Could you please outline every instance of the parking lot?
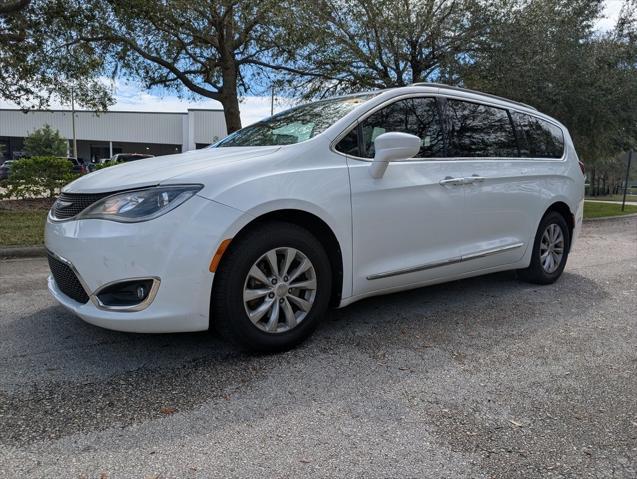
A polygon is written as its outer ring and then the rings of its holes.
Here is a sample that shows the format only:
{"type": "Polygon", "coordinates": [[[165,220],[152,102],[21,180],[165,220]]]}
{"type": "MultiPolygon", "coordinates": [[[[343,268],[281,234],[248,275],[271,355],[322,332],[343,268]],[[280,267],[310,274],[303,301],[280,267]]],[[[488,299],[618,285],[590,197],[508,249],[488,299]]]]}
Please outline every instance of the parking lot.
{"type": "Polygon", "coordinates": [[[637,476],[637,217],[588,223],[560,282],[544,288],[516,281],[515,273],[504,273],[367,300],[332,313],[310,341],[288,353],[269,356],[245,355],[224,345],[211,333],[148,336],[110,332],[85,324],[55,304],[46,291],[46,259],[0,261],[0,477],[178,477],[318,477],[627,478],[637,476]]]}

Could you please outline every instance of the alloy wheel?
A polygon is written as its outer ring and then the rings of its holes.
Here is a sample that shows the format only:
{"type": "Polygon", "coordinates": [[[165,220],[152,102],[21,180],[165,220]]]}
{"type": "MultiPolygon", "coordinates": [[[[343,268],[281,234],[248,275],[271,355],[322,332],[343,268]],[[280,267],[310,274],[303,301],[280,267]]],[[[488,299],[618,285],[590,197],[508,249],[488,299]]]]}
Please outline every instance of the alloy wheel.
{"type": "Polygon", "coordinates": [[[563,259],[565,242],[563,232],[559,225],[553,223],[548,225],[542,236],[540,246],[540,261],[545,272],[552,275],[559,267],[563,259]]]}
{"type": "Polygon", "coordinates": [[[252,323],[264,332],[271,333],[281,333],[291,330],[304,320],[311,309],[316,296],[317,284],[315,268],[307,256],[299,250],[289,247],[279,247],[271,250],[262,255],[250,268],[245,281],[243,291],[243,298],[245,310],[252,323]]]}

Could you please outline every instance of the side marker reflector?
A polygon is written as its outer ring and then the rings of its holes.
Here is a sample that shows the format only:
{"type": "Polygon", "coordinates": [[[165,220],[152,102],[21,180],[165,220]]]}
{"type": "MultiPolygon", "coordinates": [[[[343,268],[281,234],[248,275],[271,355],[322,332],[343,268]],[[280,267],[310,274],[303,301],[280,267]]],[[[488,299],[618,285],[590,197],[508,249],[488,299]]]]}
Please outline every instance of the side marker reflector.
{"type": "Polygon", "coordinates": [[[212,273],[216,272],[222,257],[229,245],[232,239],[224,239],[221,243],[212,259],[209,269],[212,273]]]}

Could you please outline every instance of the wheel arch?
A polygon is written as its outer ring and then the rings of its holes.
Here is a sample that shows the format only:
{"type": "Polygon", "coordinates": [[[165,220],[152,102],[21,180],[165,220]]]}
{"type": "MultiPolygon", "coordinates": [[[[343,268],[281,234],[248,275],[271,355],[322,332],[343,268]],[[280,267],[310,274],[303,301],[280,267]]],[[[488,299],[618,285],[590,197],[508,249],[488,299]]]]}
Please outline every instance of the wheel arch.
{"type": "MultiPolygon", "coordinates": [[[[340,304],[343,288],[343,255],[341,247],[336,235],[330,226],[318,216],[307,211],[291,208],[286,208],[267,212],[253,218],[238,230],[227,247],[231,249],[236,241],[256,227],[269,222],[281,221],[294,224],[307,230],[319,240],[326,250],[332,271],[332,290],[330,296],[330,306],[336,307],[340,304]]],[[[226,256],[225,251],[219,263],[221,267],[226,256]]]]}
{"type": "Polygon", "coordinates": [[[555,211],[563,216],[569,228],[569,233],[571,240],[569,243],[569,248],[572,241],[573,235],[575,227],[575,216],[571,209],[565,202],[561,201],[556,201],[549,206],[542,217],[543,218],[549,213],[555,211]]]}

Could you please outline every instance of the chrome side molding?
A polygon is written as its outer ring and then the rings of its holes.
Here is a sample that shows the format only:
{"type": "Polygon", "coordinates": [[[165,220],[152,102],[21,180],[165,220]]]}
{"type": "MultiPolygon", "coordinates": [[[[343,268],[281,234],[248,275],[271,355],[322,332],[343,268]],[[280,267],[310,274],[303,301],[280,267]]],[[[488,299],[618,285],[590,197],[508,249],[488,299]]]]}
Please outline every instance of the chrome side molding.
{"type": "Polygon", "coordinates": [[[374,274],[374,275],[367,276],[367,280],[373,280],[396,276],[406,274],[427,270],[458,263],[462,262],[464,260],[460,257],[455,257],[444,261],[433,262],[418,266],[396,270],[388,272],[374,274]]]}
{"type": "Polygon", "coordinates": [[[462,260],[465,261],[484,257],[520,248],[524,246],[524,243],[520,242],[521,243],[517,243],[501,247],[470,254],[462,257],[462,260]]]}
{"type": "Polygon", "coordinates": [[[461,257],[455,257],[442,261],[433,262],[418,266],[369,275],[366,279],[369,280],[376,280],[401,275],[427,270],[450,265],[481,258],[501,253],[523,247],[524,243],[521,242],[500,247],[469,254],[461,257]]]}

